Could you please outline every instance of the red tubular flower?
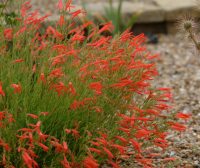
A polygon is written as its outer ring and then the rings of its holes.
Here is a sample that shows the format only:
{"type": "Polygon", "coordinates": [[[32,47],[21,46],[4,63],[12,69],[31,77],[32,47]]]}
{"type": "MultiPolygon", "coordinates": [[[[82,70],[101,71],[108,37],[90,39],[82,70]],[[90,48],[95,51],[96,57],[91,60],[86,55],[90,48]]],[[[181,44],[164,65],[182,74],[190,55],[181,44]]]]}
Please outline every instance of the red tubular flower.
{"type": "Polygon", "coordinates": [[[108,43],[108,41],[112,38],[108,37],[101,37],[98,41],[91,43],[88,44],[88,46],[96,47],[97,48],[104,45],[108,43]]]}
{"type": "Polygon", "coordinates": [[[4,111],[0,111],[0,120],[2,120],[6,118],[5,112],[4,111]]]}
{"type": "Polygon", "coordinates": [[[170,161],[175,161],[177,159],[173,157],[169,157],[171,158],[165,158],[162,160],[167,162],[170,161]]]}
{"type": "Polygon", "coordinates": [[[103,148],[104,152],[107,154],[110,159],[114,158],[114,156],[110,150],[104,147],[103,148]]]}
{"type": "Polygon", "coordinates": [[[65,16],[61,15],[58,23],[61,28],[64,24],[65,20],[64,21],[64,17],[65,16]]]}
{"type": "Polygon", "coordinates": [[[59,78],[63,76],[64,75],[62,71],[62,68],[57,68],[53,70],[52,70],[49,75],[49,77],[55,78],[59,78]]]}
{"type": "Polygon", "coordinates": [[[84,168],[98,168],[99,166],[99,165],[95,159],[91,156],[89,156],[85,158],[83,162],[83,164],[84,168]]]}
{"type": "Polygon", "coordinates": [[[122,79],[121,81],[115,84],[112,84],[111,87],[118,88],[122,88],[131,84],[132,84],[133,81],[129,79],[122,79]]]}
{"type": "Polygon", "coordinates": [[[62,0],[59,0],[57,6],[58,9],[61,10],[63,9],[63,4],[62,0]]]}
{"type": "Polygon", "coordinates": [[[113,22],[109,22],[105,24],[104,25],[98,32],[99,34],[105,31],[107,31],[111,32],[112,31],[114,27],[112,23],[113,22]]]}
{"type": "Polygon", "coordinates": [[[74,12],[69,13],[72,15],[72,19],[73,19],[79,15],[81,14],[85,14],[86,12],[82,9],[80,9],[74,12]]]}
{"type": "Polygon", "coordinates": [[[49,148],[45,145],[42,143],[38,143],[38,145],[44,150],[42,151],[48,152],[49,148]]]}
{"type": "Polygon", "coordinates": [[[102,86],[101,82],[94,82],[90,84],[89,87],[90,88],[94,90],[97,95],[103,94],[102,93],[102,86]]]}
{"type": "Polygon", "coordinates": [[[119,151],[121,155],[123,155],[125,151],[125,147],[117,144],[115,144],[111,145],[111,146],[119,151]]]}
{"type": "Polygon", "coordinates": [[[63,149],[64,153],[68,152],[68,146],[66,142],[63,142],[63,149]]]}
{"type": "Polygon", "coordinates": [[[85,38],[86,37],[78,33],[77,33],[70,39],[73,41],[77,41],[81,42],[84,41],[85,38]]]}
{"type": "Polygon", "coordinates": [[[130,139],[130,141],[132,145],[138,152],[139,153],[141,153],[141,146],[138,142],[133,139],[130,139]]]}
{"type": "Polygon", "coordinates": [[[155,145],[160,147],[164,149],[168,147],[168,144],[166,140],[165,139],[157,138],[155,140],[154,138],[154,143],[155,145]]]}
{"type": "Polygon", "coordinates": [[[173,129],[179,131],[185,131],[186,130],[186,126],[183,125],[179,123],[169,122],[168,123],[171,127],[173,129]]]}
{"type": "Polygon", "coordinates": [[[59,82],[58,84],[53,84],[51,87],[51,89],[53,89],[57,92],[58,96],[62,95],[67,92],[68,89],[67,88],[64,84],[63,82],[59,82]]]}
{"type": "Polygon", "coordinates": [[[58,31],[52,27],[50,25],[46,30],[46,34],[51,35],[49,34],[53,35],[54,38],[63,39],[63,35],[58,31]]]}
{"type": "Polygon", "coordinates": [[[5,96],[5,94],[3,90],[1,82],[0,83],[0,95],[5,96]]]}
{"type": "Polygon", "coordinates": [[[56,152],[60,153],[63,152],[63,146],[62,145],[55,141],[51,141],[51,143],[55,148],[56,152]]]}
{"type": "Polygon", "coordinates": [[[26,31],[27,27],[25,26],[21,27],[16,33],[15,36],[18,36],[26,31]]]}
{"type": "Polygon", "coordinates": [[[70,109],[75,110],[80,107],[84,106],[84,102],[82,101],[80,101],[74,100],[72,104],[70,105],[70,109]]]}
{"type": "Polygon", "coordinates": [[[71,168],[70,164],[67,160],[65,156],[64,155],[64,159],[61,161],[61,165],[62,164],[64,168],[71,168]]]}
{"type": "Polygon", "coordinates": [[[35,160],[32,159],[29,154],[25,151],[23,151],[22,157],[25,165],[29,168],[34,168],[32,167],[36,168],[40,168],[39,167],[35,160]]]}
{"type": "Polygon", "coordinates": [[[145,137],[149,137],[150,133],[151,132],[144,129],[140,129],[142,130],[138,130],[135,135],[135,137],[139,139],[145,137]]]}
{"type": "Polygon", "coordinates": [[[11,84],[11,85],[14,89],[14,93],[17,94],[17,93],[21,93],[22,88],[21,87],[19,84],[11,84]]]}
{"type": "Polygon", "coordinates": [[[14,60],[14,63],[17,63],[24,62],[24,59],[18,59],[14,60]]]}
{"type": "Polygon", "coordinates": [[[89,148],[90,153],[91,152],[94,152],[99,155],[101,154],[101,150],[94,148],[89,148]]]}
{"type": "Polygon", "coordinates": [[[133,36],[132,32],[131,32],[128,30],[125,31],[121,34],[120,39],[123,43],[124,42],[128,40],[131,40],[129,39],[133,36]]]}
{"type": "Polygon", "coordinates": [[[6,151],[10,151],[11,150],[10,146],[1,139],[0,140],[0,146],[2,146],[6,151]]]}
{"type": "Polygon", "coordinates": [[[114,168],[120,168],[120,166],[116,163],[112,161],[108,161],[108,165],[109,164],[114,168]]]}
{"type": "Polygon", "coordinates": [[[11,41],[13,38],[13,30],[10,28],[8,28],[4,30],[4,37],[7,41],[11,41]]]}
{"type": "Polygon", "coordinates": [[[41,81],[44,85],[46,82],[46,81],[44,73],[42,73],[41,72],[40,77],[38,81],[39,83],[41,81]]]}
{"type": "Polygon", "coordinates": [[[26,115],[34,119],[38,119],[38,116],[34,114],[28,114],[26,115]]]}
{"type": "Polygon", "coordinates": [[[80,136],[79,132],[75,129],[72,129],[71,131],[73,136],[74,136],[77,140],[80,136]]]}
{"type": "Polygon", "coordinates": [[[127,144],[127,140],[124,138],[120,136],[116,136],[114,137],[121,141],[124,145],[127,144]]]}
{"type": "Polygon", "coordinates": [[[32,168],[32,159],[27,152],[23,152],[22,157],[25,164],[28,168],[32,168]]]}
{"type": "Polygon", "coordinates": [[[176,114],[176,118],[179,118],[185,120],[189,119],[191,116],[191,114],[185,114],[181,112],[180,112],[176,114]]]}
{"type": "Polygon", "coordinates": [[[32,0],[28,0],[30,1],[27,1],[23,4],[22,5],[20,12],[21,12],[21,16],[24,17],[26,16],[27,12],[31,7],[31,3],[30,5],[31,1],[32,0]]]}
{"type": "Polygon", "coordinates": [[[50,112],[40,112],[40,115],[47,116],[49,113],[50,112]]]}
{"type": "Polygon", "coordinates": [[[71,130],[69,129],[65,129],[65,132],[68,134],[72,133],[71,132],[71,130]]]}
{"type": "Polygon", "coordinates": [[[69,90],[72,95],[76,95],[76,91],[72,83],[73,82],[69,82],[69,90]]]}
{"type": "Polygon", "coordinates": [[[71,6],[72,0],[68,0],[66,3],[65,10],[70,11],[70,9],[74,7],[75,6],[71,6]]]}

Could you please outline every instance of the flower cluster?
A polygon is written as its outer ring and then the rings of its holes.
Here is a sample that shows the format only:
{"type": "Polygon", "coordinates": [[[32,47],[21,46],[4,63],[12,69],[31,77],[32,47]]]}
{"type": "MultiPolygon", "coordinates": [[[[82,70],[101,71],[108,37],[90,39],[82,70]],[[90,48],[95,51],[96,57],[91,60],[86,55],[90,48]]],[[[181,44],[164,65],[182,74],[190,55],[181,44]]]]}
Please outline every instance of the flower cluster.
{"type": "MultiPolygon", "coordinates": [[[[158,56],[149,53],[144,45],[146,39],[144,34],[135,36],[128,30],[116,37],[102,35],[108,31],[112,31],[113,27],[109,22],[100,28],[89,21],[83,19],[81,24],[77,21],[80,15],[86,14],[83,10],[74,11],[70,0],[65,4],[60,0],[58,5],[61,15],[55,26],[49,26],[43,30],[42,24],[48,16],[40,17],[37,11],[30,12],[31,6],[30,1],[23,3],[21,10],[21,17],[17,19],[17,25],[12,28],[5,28],[0,30],[1,35],[0,42],[0,116],[0,167],[25,167],[29,168],[46,167],[57,167],[72,168],[77,167],[94,168],[106,164],[116,168],[120,167],[122,161],[130,158],[138,164],[148,167],[152,167],[154,158],[160,156],[153,149],[159,148],[164,150],[169,146],[166,138],[168,129],[170,128],[181,131],[185,130],[185,126],[176,122],[175,117],[186,120],[189,116],[181,113],[174,115],[167,112],[171,109],[168,103],[172,97],[168,88],[153,88],[151,82],[158,73],[153,60],[158,56]]],[[[173,158],[166,158],[172,161],[173,158]]]]}

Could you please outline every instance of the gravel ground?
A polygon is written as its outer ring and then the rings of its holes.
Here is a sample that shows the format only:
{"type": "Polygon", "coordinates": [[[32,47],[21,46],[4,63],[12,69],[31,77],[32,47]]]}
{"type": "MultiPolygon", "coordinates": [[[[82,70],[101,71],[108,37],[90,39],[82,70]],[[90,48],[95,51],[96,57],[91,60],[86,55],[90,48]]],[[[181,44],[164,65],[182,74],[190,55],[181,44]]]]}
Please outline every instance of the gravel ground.
{"type": "MultiPolygon", "coordinates": [[[[191,119],[186,122],[182,123],[187,126],[187,130],[181,133],[173,131],[170,132],[167,138],[169,141],[169,148],[163,152],[164,157],[173,157],[177,160],[173,162],[164,162],[163,164],[158,160],[162,158],[156,158],[154,167],[171,168],[200,168],[200,55],[194,50],[189,41],[183,38],[179,35],[159,35],[159,44],[147,44],[147,48],[153,53],[160,53],[160,58],[157,62],[157,66],[159,73],[159,75],[153,83],[157,87],[168,87],[172,88],[174,99],[171,105],[173,106],[172,111],[178,112],[182,112],[188,114],[192,114],[191,119]]],[[[123,164],[123,168],[142,168],[139,166],[134,163],[128,161],[123,164]]]]}
{"type": "MultiPolygon", "coordinates": [[[[186,113],[192,113],[192,118],[185,124],[188,125],[188,129],[182,133],[172,132],[168,137],[170,142],[170,146],[168,150],[163,154],[169,157],[176,157],[178,160],[171,165],[167,164],[162,167],[172,167],[195,168],[200,168],[200,53],[199,55],[191,49],[190,43],[179,36],[169,35],[161,35],[159,38],[159,43],[155,45],[151,44],[147,45],[148,49],[155,53],[160,53],[160,59],[157,64],[160,75],[155,81],[155,85],[158,87],[171,87],[174,95],[174,100],[173,104],[174,108],[173,111],[180,111],[186,113]]],[[[55,3],[58,0],[32,0],[33,5],[35,9],[42,9],[40,13],[50,13],[54,14],[55,8],[55,3]]],[[[129,168],[136,167],[129,165],[129,168]]],[[[159,167],[156,164],[155,167],[159,167]]]]}
{"type": "Polygon", "coordinates": [[[192,113],[192,118],[186,124],[188,127],[187,131],[180,134],[176,132],[171,132],[168,138],[171,143],[169,149],[165,153],[166,156],[175,157],[177,158],[177,165],[186,168],[200,168],[200,55],[192,49],[191,44],[178,35],[174,36],[174,35],[163,36],[163,34],[159,39],[159,43],[155,45],[148,45],[148,47],[152,52],[156,53],[160,53],[160,59],[157,64],[160,75],[155,81],[156,86],[164,87],[168,87],[172,88],[174,99],[173,106],[175,111],[180,111],[186,113],[192,113]]]}

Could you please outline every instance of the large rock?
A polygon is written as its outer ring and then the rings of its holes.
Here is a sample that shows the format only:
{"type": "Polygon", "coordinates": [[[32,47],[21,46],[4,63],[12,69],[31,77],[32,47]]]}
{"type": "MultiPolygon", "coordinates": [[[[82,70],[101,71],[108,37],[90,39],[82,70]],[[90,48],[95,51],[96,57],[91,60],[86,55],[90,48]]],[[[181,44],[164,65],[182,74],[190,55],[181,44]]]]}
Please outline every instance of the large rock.
{"type": "Polygon", "coordinates": [[[186,14],[190,13],[190,15],[194,15],[196,12],[195,8],[197,5],[197,0],[154,0],[154,1],[165,13],[165,20],[168,21],[173,21],[177,20],[177,18],[186,14]]]}
{"type": "MultiPolygon", "coordinates": [[[[156,22],[160,22],[164,21],[165,17],[164,19],[165,14],[163,10],[164,9],[158,8],[160,7],[152,3],[132,2],[124,1],[122,7],[122,16],[127,19],[133,16],[133,15],[137,15],[138,17],[137,22],[141,23],[156,22]]],[[[88,12],[92,14],[93,15],[101,15],[105,12],[105,8],[109,8],[109,4],[104,2],[98,2],[96,3],[90,3],[85,6],[88,12]]],[[[113,5],[113,7],[117,9],[118,5],[118,2],[114,2],[113,5]]]]}

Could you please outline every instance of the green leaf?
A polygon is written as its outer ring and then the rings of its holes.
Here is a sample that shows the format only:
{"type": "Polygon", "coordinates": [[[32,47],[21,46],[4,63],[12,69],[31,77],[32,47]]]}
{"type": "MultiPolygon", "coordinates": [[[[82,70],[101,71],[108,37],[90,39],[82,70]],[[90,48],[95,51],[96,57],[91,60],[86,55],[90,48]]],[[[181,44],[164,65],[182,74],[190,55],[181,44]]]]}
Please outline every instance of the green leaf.
{"type": "Polygon", "coordinates": [[[5,8],[7,6],[4,4],[0,4],[0,9],[5,8]]]}

